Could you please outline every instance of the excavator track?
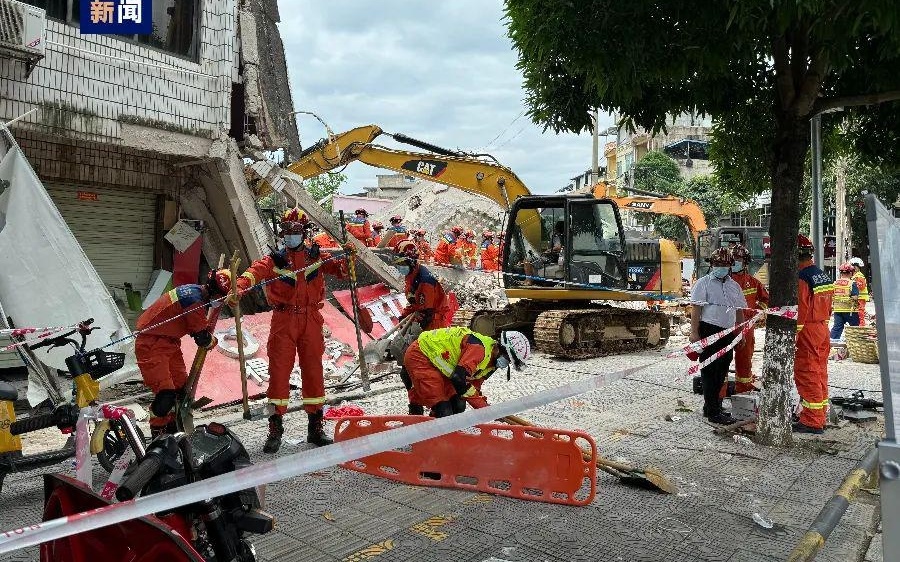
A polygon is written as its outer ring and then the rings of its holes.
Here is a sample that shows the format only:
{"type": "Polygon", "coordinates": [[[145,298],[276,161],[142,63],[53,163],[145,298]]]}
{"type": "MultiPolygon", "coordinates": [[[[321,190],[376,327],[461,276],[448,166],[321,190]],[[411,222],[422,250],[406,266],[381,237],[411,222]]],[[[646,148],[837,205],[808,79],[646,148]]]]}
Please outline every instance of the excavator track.
{"type": "Polygon", "coordinates": [[[651,311],[642,311],[609,307],[572,310],[551,310],[540,313],[534,325],[534,338],[539,350],[553,355],[574,359],[580,359],[611,355],[661,347],[668,341],[670,329],[669,319],[665,314],[651,311]]]}

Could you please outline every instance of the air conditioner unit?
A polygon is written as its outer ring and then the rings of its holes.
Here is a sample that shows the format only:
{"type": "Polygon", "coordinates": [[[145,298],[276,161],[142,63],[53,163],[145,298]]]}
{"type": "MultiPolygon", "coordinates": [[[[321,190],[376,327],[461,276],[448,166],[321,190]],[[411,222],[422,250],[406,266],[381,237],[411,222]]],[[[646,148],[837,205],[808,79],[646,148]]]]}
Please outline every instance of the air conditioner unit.
{"type": "Polygon", "coordinates": [[[14,58],[23,58],[29,60],[40,59],[44,54],[45,48],[46,14],[45,10],[24,3],[16,0],[0,0],[0,52],[14,58]]]}

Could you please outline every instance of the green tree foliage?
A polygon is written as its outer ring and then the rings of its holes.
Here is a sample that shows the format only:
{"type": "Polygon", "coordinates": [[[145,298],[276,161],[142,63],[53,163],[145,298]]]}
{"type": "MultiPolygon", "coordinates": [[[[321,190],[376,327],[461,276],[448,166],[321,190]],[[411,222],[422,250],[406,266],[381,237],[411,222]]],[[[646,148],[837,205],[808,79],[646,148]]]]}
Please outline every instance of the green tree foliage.
{"type": "MultiPolygon", "coordinates": [[[[692,112],[709,115],[720,124],[713,141],[729,143],[712,154],[725,182],[771,189],[773,212],[769,228],[772,242],[771,279],[790,279],[796,275],[800,196],[809,144],[809,119],[817,113],[840,107],[854,107],[853,114],[858,120],[880,110],[867,106],[900,98],[900,6],[895,0],[750,0],[698,3],[694,0],[597,0],[589,3],[569,0],[505,0],[510,35],[519,54],[518,66],[523,73],[530,118],[552,130],[578,132],[590,130],[589,110],[595,107],[622,116],[621,123],[654,131],[664,128],[669,115],[692,112]]],[[[772,317],[768,322],[764,378],[767,382],[761,405],[760,438],[766,443],[790,443],[789,390],[792,385],[794,322],[772,317]]],[[[770,287],[771,305],[796,304],[796,283],[778,283],[770,287]]],[[[883,133],[900,130],[896,121],[878,123],[883,133]]]]}
{"type": "Polygon", "coordinates": [[[304,182],[304,187],[309,194],[317,201],[321,201],[326,198],[328,200],[323,202],[323,206],[328,212],[332,212],[332,203],[331,196],[335,195],[343,184],[347,181],[347,177],[341,173],[333,173],[329,172],[310,178],[304,182]]]}

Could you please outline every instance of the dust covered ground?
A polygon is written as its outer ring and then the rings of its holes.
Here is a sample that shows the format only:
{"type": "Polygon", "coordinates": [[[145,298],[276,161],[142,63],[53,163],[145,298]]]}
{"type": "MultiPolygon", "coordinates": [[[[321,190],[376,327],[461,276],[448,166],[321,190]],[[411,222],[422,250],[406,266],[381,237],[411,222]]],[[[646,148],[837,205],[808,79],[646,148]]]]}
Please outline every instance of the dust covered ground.
{"type": "MultiPolygon", "coordinates": [[[[491,402],[500,402],[593,375],[634,366],[647,366],[630,377],[588,394],[520,414],[541,425],[586,431],[595,438],[601,455],[641,466],[655,465],[680,488],[674,496],[630,487],[599,471],[597,498],[587,507],[568,507],[453,490],[403,485],[336,467],[269,485],[266,508],[278,517],[277,530],[254,541],[261,560],[531,561],[607,560],[626,561],[784,561],[838,484],[882,434],[882,422],[846,423],[819,436],[805,437],[792,449],[769,448],[716,435],[700,415],[702,397],[692,394],[686,359],[664,359],[667,349],[591,360],[562,361],[538,354],[527,373],[492,378],[484,387],[491,402]]],[[[827,561],[863,560],[878,522],[877,496],[861,491],[817,559],[827,561]]],[[[39,472],[9,475],[3,487],[4,506],[0,522],[7,529],[39,521],[42,507],[42,484],[39,472]]],[[[839,387],[880,390],[879,367],[846,361],[829,362],[830,382],[839,387]]],[[[215,411],[210,417],[227,421],[257,461],[265,459],[260,451],[266,431],[265,421],[245,422],[234,407],[215,411]]],[[[406,413],[406,392],[396,391],[353,402],[370,414],[406,413]]],[[[301,412],[287,417],[287,438],[281,456],[305,450],[306,417],[301,412]]],[[[37,548],[0,556],[0,560],[37,560],[37,548]]],[[[375,384],[375,388],[397,385],[397,377],[375,384]]],[[[674,336],[668,349],[685,343],[684,337],[674,336]]],[[[72,473],[71,460],[57,469],[72,473]]],[[[847,390],[834,388],[833,397],[849,394],[847,390]]],[[[52,442],[47,430],[44,445],[52,442]]]]}

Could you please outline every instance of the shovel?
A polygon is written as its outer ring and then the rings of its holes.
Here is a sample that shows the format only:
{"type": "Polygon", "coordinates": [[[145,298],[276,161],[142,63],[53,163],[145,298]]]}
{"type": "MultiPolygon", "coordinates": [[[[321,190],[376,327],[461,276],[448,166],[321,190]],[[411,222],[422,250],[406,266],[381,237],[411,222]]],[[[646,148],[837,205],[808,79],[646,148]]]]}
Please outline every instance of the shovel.
{"type": "MultiPolygon", "coordinates": [[[[623,483],[630,484],[644,488],[659,490],[669,494],[677,493],[677,487],[663,475],[659,469],[652,467],[641,469],[606,459],[598,455],[596,462],[598,468],[620,479],[623,483]]],[[[504,417],[499,420],[513,425],[533,426],[536,425],[520,417],[511,415],[504,417]]],[[[584,460],[591,460],[591,456],[587,451],[582,451],[584,460]]]]}

